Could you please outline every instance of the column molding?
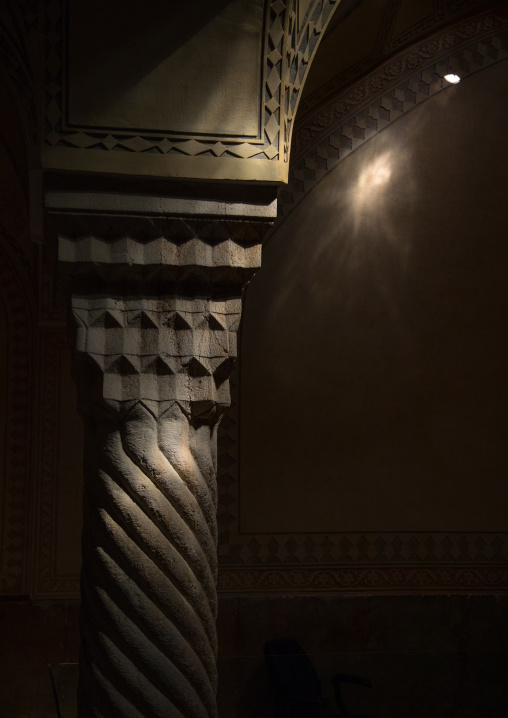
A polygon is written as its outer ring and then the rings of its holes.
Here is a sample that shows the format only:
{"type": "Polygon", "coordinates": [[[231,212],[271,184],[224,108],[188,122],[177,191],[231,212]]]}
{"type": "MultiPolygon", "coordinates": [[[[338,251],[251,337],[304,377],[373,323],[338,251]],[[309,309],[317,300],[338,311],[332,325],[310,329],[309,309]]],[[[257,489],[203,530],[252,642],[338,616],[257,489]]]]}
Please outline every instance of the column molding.
{"type": "Polygon", "coordinates": [[[250,203],[105,193],[48,192],[45,203],[58,235],[60,262],[70,276],[75,343],[74,374],[85,428],[83,553],[79,715],[204,717],[216,716],[216,631],[217,529],[216,444],[217,428],[223,412],[230,402],[229,377],[237,352],[236,335],[240,321],[242,288],[261,263],[261,239],[275,212],[274,201],[250,203]]]}

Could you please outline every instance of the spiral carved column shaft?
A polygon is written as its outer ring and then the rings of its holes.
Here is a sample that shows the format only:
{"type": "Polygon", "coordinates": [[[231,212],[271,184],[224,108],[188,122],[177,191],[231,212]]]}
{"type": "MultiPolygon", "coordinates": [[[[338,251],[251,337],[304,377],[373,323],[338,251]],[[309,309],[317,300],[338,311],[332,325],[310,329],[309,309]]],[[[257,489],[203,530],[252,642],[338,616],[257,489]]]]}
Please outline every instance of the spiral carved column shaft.
{"type": "Polygon", "coordinates": [[[140,402],[124,417],[112,414],[91,418],[92,435],[88,448],[94,459],[87,468],[85,502],[83,589],[81,704],[81,715],[211,716],[215,714],[216,669],[215,664],[215,525],[213,496],[209,488],[215,472],[209,445],[214,427],[204,424],[193,426],[177,403],[157,420],[140,402]],[[192,486],[198,487],[200,501],[196,500],[192,486]],[[201,469],[194,453],[200,454],[201,469]]]}
{"type": "Polygon", "coordinates": [[[217,573],[216,478],[216,433],[222,410],[229,402],[229,375],[236,352],[236,335],[240,318],[242,284],[259,264],[261,246],[252,233],[232,237],[231,223],[171,224],[194,236],[175,242],[148,219],[149,230],[137,247],[133,231],[99,240],[97,227],[89,228],[87,236],[64,220],[60,228],[60,255],[74,270],[72,310],[76,331],[75,373],[85,425],[84,505],[80,679],[78,701],[80,718],[214,718],[216,714],[216,577],[217,573]],[[184,255],[191,250],[191,263],[184,255]]]}
{"type": "Polygon", "coordinates": [[[228,399],[227,370],[236,351],[236,330],[239,322],[240,300],[219,301],[175,298],[127,299],[73,296],[73,312],[77,325],[77,379],[82,385],[82,410],[86,418],[86,443],[82,591],[83,595],[80,706],[81,716],[188,716],[203,718],[215,715],[216,669],[216,468],[215,451],[217,422],[228,399]]]}

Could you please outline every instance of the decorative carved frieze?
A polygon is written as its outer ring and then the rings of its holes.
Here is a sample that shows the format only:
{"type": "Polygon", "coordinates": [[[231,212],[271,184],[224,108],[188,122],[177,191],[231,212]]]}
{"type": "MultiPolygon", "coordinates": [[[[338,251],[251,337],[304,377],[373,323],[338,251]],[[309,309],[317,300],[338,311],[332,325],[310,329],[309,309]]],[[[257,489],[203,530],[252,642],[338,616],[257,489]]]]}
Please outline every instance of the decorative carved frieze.
{"type": "Polygon", "coordinates": [[[412,593],[483,593],[487,592],[506,593],[508,585],[508,570],[505,565],[487,567],[483,565],[473,565],[465,567],[453,566],[426,566],[419,567],[409,566],[357,567],[345,566],[340,568],[323,566],[317,567],[306,566],[290,567],[251,567],[238,569],[220,568],[218,586],[219,592],[236,594],[249,593],[273,594],[338,593],[350,594],[359,593],[393,593],[397,594],[412,593]]]}
{"type": "Polygon", "coordinates": [[[237,354],[236,335],[240,319],[241,299],[216,300],[184,297],[131,298],[73,296],[73,314],[76,324],[76,351],[92,360],[102,374],[102,398],[116,407],[124,402],[141,401],[157,416],[167,408],[168,402],[177,401],[185,406],[201,402],[210,402],[226,407],[229,403],[228,379],[232,363],[237,354]]]}
{"type": "Polygon", "coordinates": [[[3,231],[0,227],[0,239],[3,243],[0,260],[0,311],[5,312],[7,344],[1,347],[6,364],[3,380],[5,405],[1,409],[5,419],[5,432],[1,442],[3,450],[0,460],[2,499],[0,529],[0,594],[10,596],[27,596],[29,592],[30,544],[31,460],[33,433],[33,358],[27,348],[31,347],[33,340],[33,297],[30,293],[24,268],[6,240],[3,231]]]}

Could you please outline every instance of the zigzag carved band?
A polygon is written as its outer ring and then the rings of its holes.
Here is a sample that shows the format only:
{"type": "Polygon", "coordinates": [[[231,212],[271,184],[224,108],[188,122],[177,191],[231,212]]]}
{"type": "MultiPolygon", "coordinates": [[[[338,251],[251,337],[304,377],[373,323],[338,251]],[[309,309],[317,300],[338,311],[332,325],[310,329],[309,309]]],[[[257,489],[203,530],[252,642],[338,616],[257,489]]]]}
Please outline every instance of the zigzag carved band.
{"type": "Polygon", "coordinates": [[[480,565],[457,566],[429,565],[416,566],[342,567],[321,567],[317,568],[305,566],[278,568],[271,567],[257,568],[221,568],[219,573],[218,588],[220,593],[258,593],[265,594],[287,592],[300,594],[309,593],[346,593],[365,592],[398,594],[419,592],[446,593],[460,592],[477,593],[493,592],[503,594],[508,593],[508,569],[505,563],[487,567],[480,565]]]}

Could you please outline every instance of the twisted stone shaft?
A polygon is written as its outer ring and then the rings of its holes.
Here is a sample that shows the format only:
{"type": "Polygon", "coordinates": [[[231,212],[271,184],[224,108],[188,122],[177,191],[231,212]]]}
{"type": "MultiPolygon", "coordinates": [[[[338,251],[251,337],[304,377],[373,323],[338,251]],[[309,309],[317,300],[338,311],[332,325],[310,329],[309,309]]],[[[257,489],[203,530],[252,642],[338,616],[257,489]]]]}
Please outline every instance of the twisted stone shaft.
{"type": "Polygon", "coordinates": [[[236,355],[242,288],[260,265],[262,236],[271,221],[271,211],[259,217],[259,201],[264,207],[267,197],[255,190],[245,209],[253,219],[226,217],[221,202],[206,203],[211,216],[170,217],[157,215],[160,197],[147,200],[146,211],[133,216],[129,192],[106,211],[112,196],[108,193],[56,193],[52,201],[52,216],[58,227],[59,257],[68,269],[72,288],[72,311],[75,327],[75,375],[85,427],[85,467],[80,678],[78,701],[79,718],[215,718],[216,714],[216,470],[216,429],[220,413],[230,402],[228,378],[236,355]]]}
{"type": "Polygon", "coordinates": [[[123,413],[97,404],[86,422],[86,444],[82,590],[82,648],[78,704],[80,717],[209,718],[216,715],[216,524],[215,459],[216,425],[212,421],[193,419],[176,401],[157,419],[141,401],[123,413]]]}

